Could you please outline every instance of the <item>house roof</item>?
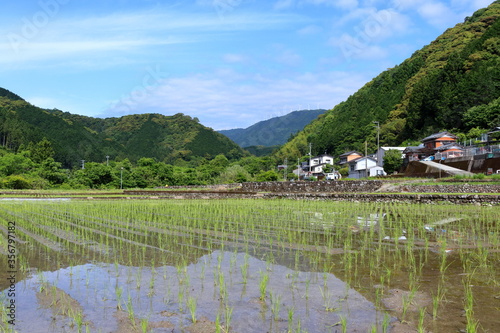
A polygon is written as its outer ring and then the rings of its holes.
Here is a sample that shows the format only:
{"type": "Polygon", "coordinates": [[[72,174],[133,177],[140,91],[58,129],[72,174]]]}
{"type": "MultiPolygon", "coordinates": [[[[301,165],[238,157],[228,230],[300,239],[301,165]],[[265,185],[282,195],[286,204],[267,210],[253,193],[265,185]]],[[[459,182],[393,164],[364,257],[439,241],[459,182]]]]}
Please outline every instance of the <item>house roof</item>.
{"type": "Polygon", "coordinates": [[[403,152],[404,154],[411,153],[421,153],[430,154],[434,153],[435,150],[431,148],[427,148],[421,145],[417,146],[412,146],[406,147],[406,148],[403,152]]]}
{"type": "Polygon", "coordinates": [[[490,130],[487,134],[490,134],[500,132],[500,126],[496,127],[495,127],[490,130]]]}
{"type": "Polygon", "coordinates": [[[403,151],[408,147],[381,147],[379,148],[386,151],[391,150],[396,150],[403,151]]]}
{"type": "Polygon", "coordinates": [[[348,162],[348,164],[355,163],[357,163],[365,159],[365,158],[374,161],[372,162],[377,162],[377,160],[371,157],[360,157],[355,159],[354,159],[348,162]]]}
{"type": "Polygon", "coordinates": [[[423,147],[417,146],[408,146],[408,148],[407,146],[403,152],[404,153],[413,153],[420,152],[420,149],[423,147]]]}
{"type": "Polygon", "coordinates": [[[451,143],[439,147],[434,150],[439,151],[444,151],[452,149],[457,149],[461,150],[465,149],[460,145],[455,143],[451,143]]]}
{"type": "Polygon", "coordinates": [[[442,132],[436,133],[429,136],[421,140],[423,142],[431,141],[436,140],[443,137],[448,137],[452,138],[456,140],[457,138],[458,137],[446,131],[444,131],[442,132]]]}
{"type": "Polygon", "coordinates": [[[312,159],[324,157],[329,157],[333,158],[333,156],[328,154],[320,154],[322,155],[318,155],[311,158],[312,159]]]}
{"type": "Polygon", "coordinates": [[[357,154],[361,156],[362,156],[362,154],[356,151],[352,151],[344,153],[340,155],[339,156],[339,157],[348,156],[353,154],[357,154]]]}

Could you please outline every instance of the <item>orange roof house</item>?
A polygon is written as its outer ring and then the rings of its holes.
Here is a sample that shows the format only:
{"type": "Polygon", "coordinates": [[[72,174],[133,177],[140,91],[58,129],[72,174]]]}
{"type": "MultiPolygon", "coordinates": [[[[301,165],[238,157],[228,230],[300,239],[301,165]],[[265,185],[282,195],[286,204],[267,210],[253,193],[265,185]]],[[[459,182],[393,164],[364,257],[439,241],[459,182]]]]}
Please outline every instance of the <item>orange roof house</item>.
{"type": "Polygon", "coordinates": [[[343,154],[339,155],[340,160],[338,164],[341,165],[345,164],[355,159],[359,158],[363,156],[362,154],[356,151],[351,151],[343,154]]]}
{"type": "Polygon", "coordinates": [[[441,132],[433,134],[423,139],[422,140],[422,144],[423,142],[425,148],[435,149],[445,145],[456,143],[457,139],[458,138],[454,135],[448,132],[444,131],[445,132],[441,132]]]}

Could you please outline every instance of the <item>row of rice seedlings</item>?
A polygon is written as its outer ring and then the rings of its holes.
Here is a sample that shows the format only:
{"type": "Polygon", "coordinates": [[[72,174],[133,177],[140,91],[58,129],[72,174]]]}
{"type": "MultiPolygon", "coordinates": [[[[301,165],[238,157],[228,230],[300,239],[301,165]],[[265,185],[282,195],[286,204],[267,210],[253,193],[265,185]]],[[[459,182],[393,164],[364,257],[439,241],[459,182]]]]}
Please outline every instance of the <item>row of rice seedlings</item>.
{"type": "MultiPolygon", "coordinates": [[[[293,256],[296,267],[307,258],[310,263],[310,269],[334,272],[340,267],[348,282],[359,280],[365,275],[358,272],[361,267],[371,267],[370,276],[384,287],[389,287],[395,272],[408,271],[407,286],[414,295],[418,287],[423,268],[429,255],[429,243],[438,241],[441,258],[440,271],[444,277],[447,266],[447,244],[449,240],[445,237],[433,238],[423,227],[430,215],[434,220],[447,216],[450,208],[398,205],[383,205],[377,208],[373,205],[282,201],[228,201],[207,202],[202,201],[174,202],[173,204],[136,202],[118,203],[101,203],[89,205],[71,205],[70,215],[84,214],[88,216],[96,215],[93,220],[108,221],[83,230],[82,237],[89,235],[99,227],[106,227],[105,234],[116,235],[110,244],[108,235],[105,240],[112,247],[120,248],[122,252],[137,254],[139,245],[151,242],[151,228],[157,228],[154,234],[157,242],[161,242],[161,249],[177,249],[181,238],[171,234],[172,230],[187,232],[187,246],[181,247],[180,252],[190,250],[199,242],[205,242],[209,252],[231,242],[240,244],[240,249],[266,247],[279,256],[293,256]],[[361,216],[376,211],[379,215],[386,214],[386,218],[361,227],[355,219],[349,222],[353,210],[358,210],[361,216]],[[319,246],[342,249],[342,259],[337,255],[315,251],[319,246]],[[419,242],[424,244],[424,249],[414,252],[415,245],[419,242]],[[119,227],[106,228],[117,220],[119,227]],[[310,211],[321,218],[312,217],[305,211],[310,211]],[[143,236],[148,231],[148,237],[143,236]]],[[[488,265],[488,254],[484,251],[479,253],[484,265],[488,265]]],[[[139,265],[148,265],[144,250],[139,265]]],[[[161,265],[162,261],[153,255],[152,260],[161,265]]],[[[489,221],[491,216],[483,214],[484,221],[489,221]]],[[[104,241],[102,233],[99,241],[104,241]]]]}

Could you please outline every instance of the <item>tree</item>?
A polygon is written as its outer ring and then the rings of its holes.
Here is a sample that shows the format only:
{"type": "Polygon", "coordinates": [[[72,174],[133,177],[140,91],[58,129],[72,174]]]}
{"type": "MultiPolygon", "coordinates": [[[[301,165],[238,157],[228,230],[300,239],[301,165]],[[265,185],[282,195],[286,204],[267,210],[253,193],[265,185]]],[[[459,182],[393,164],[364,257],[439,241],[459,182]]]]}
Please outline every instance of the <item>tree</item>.
{"type": "Polygon", "coordinates": [[[18,154],[10,153],[6,154],[0,158],[0,175],[8,176],[10,175],[27,173],[33,169],[34,165],[32,160],[27,156],[29,154],[25,151],[18,154]]]}
{"type": "Polygon", "coordinates": [[[398,171],[401,166],[403,161],[402,158],[401,153],[399,150],[391,149],[386,152],[383,159],[383,163],[384,169],[387,174],[391,174],[395,172],[396,171],[398,171]]]}
{"type": "Polygon", "coordinates": [[[256,177],[256,180],[260,182],[271,181],[277,181],[279,176],[277,172],[273,170],[268,171],[259,173],[256,177]]]}
{"type": "Polygon", "coordinates": [[[41,163],[47,159],[49,158],[53,158],[55,154],[54,150],[53,150],[51,142],[45,138],[39,142],[35,144],[30,143],[28,146],[28,150],[30,151],[30,156],[34,163],[41,163]]]}
{"type": "Polygon", "coordinates": [[[328,164],[325,164],[322,169],[324,174],[329,173],[331,173],[334,169],[332,165],[328,164]]]}
{"type": "Polygon", "coordinates": [[[247,170],[238,164],[227,167],[220,175],[219,180],[220,183],[237,183],[246,182],[250,180],[251,176],[247,170]]]}
{"type": "Polygon", "coordinates": [[[12,189],[31,189],[32,187],[29,181],[24,177],[20,175],[11,175],[7,177],[2,181],[2,187],[12,189]]]}

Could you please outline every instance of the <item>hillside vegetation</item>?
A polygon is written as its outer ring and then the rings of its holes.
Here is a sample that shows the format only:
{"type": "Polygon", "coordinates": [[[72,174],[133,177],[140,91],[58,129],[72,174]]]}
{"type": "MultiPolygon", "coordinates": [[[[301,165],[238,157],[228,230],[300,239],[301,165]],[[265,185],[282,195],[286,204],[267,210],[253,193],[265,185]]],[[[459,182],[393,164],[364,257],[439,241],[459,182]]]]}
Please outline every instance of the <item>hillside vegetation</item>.
{"type": "Polygon", "coordinates": [[[75,115],[57,110],[42,109],[32,105],[13,93],[5,89],[0,89],[0,145],[11,150],[16,151],[30,143],[41,142],[45,137],[51,143],[55,153],[53,158],[68,168],[80,164],[81,160],[101,162],[108,156],[114,159],[127,159],[135,161],[145,157],[172,164],[178,160],[187,161],[199,158],[212,158],[219,154],[223,154],[230,159],[236,159],[245,155],[244,151],[228,138],[200,124],[197,119],[179,113],[172,116],[165,116],[158,114],[144,114],[102,119],[75,115]]]}
{"type": "Polygon", "coordinates": [[[323,108],[316,110],[305,110],[295,111],[280,117],[274,117],[264,121],[261,121],[245,129],[241,128],[219,131],[219,133],[224,134],[243,148],[254,146],[260,146],[269,147],[279,145],[283,145],[292,136],[303,129],[308,124],[322,114],[326,112],[323,108]]]}
{"type": "Polygon", "coordinates": [[[292,140],[283,146],[277,154],[279,158],[302,156],[308,151],[308,144],[312,143],[314,153],[327,151],[337,155],[350,150],[364,151],[364,142],[368,141],[370,151],[374,151],[376,146],[376,128],[373,122],[380,121],[380,145],[396,146],[420,139],[432,133],[446,129],[462,136],[471,135],[500,124],[500,1],[496,1],[487,8],[479,10],[463,22],[447,30],[433,42],[415,53],[401,64],[384,72],[369,82],[357,92],[310,124],[292,140]]]}

